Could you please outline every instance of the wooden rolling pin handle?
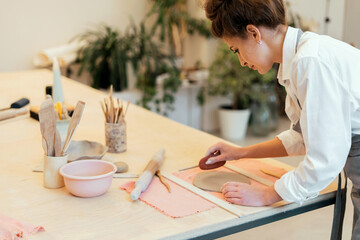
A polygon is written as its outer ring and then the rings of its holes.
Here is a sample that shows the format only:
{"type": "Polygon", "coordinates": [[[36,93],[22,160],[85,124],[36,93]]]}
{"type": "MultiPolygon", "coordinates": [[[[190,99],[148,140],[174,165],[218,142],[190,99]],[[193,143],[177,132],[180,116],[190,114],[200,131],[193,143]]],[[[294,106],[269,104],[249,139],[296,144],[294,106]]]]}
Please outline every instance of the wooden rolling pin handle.
{"type": "Polygon", "coordinates": [[[160,149],[153,157],[150,161],[146,166],[143,172],[136,183],[135,182],[135,187],[133,191],[131,192],[130,196],[132,200],[137,200],[142,192],[144,192],[147,188],[151,182],[152,179],[155,174],[156,171],[161,167],[164,157],[164,149],[160,149]]]}
{"type": "Polygon", "coordinates": [[[0,121],[16,117],[16,116],[25,114],[27,113],[29,109],[26,107],[18,109],[13,109],[5,110],[1,112],[0,113],[0,121]]]}

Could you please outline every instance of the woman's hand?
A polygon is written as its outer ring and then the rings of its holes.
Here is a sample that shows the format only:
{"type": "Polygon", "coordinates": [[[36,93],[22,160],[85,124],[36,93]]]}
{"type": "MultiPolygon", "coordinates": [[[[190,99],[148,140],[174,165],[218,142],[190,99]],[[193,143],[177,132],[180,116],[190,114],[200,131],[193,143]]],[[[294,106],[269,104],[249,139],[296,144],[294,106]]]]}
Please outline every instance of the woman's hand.
{"type": "Polygon", "coordinates": [[[274,203],[282,200],[282,198],[278,195],[273,186],[269,187],[263,186],[253,186],[245,183],[233,182],[228,182],[222,186],[221,190],[225,197],[226,201],[235,204],[247,206],[263,206],[270,205],[274,203]]]}
{"type": "Polygon", "coordinates": [[[206,156],[207,156],[215,152],[216,151],[220,151],[220,155],[209,158],[206,164],[211,164],[222,161],[232,160],[236,160],[242,157],[243,157],[241,153],[241,148],[236,147],[226,144],[222,142],[220,142],[210,147],[207,151],[206,156]]]}

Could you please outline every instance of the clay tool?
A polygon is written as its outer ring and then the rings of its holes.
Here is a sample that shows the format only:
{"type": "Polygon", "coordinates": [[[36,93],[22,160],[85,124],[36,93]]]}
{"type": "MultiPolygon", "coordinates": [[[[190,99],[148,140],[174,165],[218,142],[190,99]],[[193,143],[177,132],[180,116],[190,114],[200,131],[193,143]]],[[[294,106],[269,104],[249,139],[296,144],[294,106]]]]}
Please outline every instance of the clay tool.
{"type": "Polygon", "coordinates": [[[29,104],[30,101],[26,98],[22,98],[14,102],[10,105],[10,108],[6,108],[0,109],[0,111],[2,111],[12,109],[17,109],[25,107],[28,103],[29,104]]]}
{"type": "Polygon", "coordinates": [[[55,157],[60,157],[61,155],[61,139],[59,131],[56,128],[55,134],[54,145],[55,157]]]}
{"type": "Polygon", "coordinates": [[[163,171],[162,175],[169,180],[181,186],[207,200],[215,204],[221,208],[237,216],[238,217],[244,216],[245,215],[243,211],[232,204],[229,203],[210,194],[205,191],[200,189],[189,183],[171,174],[164,172],[163,171]]]}
{"type": "Polygon", "coordinates": [[[81,101],[79,101],[76,106],[73,114],[69,124],[67,136],[61,152],[61,156],[63,156],[67,150],[69,146],[74,133],[80,121],[85,105],[85,103],[81,101]]]}
{"type": "Polygon", "coordinates": [[[130,102],[128,101],[124,115],[125,118],[130,102]]]}
{"type": "Polygon", "coordinates": [[[260,169],[260,171],[266,174],[274,177],[281,178],[283,174],[287,173],[286,172],[285,170],[285,172],[281,174],[282,173],[273,172],[269,170],[264,169],[260,169]]]}
{"type": "Polygon", "coordinates": [[[209,158],[220,155],[221,154],[219,150],[218,150],[213,153],[203,158],[199,161],[199,168],[203,170],[209,170],[221,167],[221,166],[225,165],[226,161],[217,162],[212,164],[206,164],[206,162],[209,158]]]}
{"type": "Polygon", "coordinates": [[[27,114],[29,111],[28,107],[23,107],[25,108],[15,109],[11,109],[0,111],[0,121],[12,118],[14,118],[21,115],[27,114]]]}
{"type": "Polygon", "coordinates": [[[241,174],[250,178],[254,180],[267,186],[271,186],[275,184],[274,183],[268,180],[262,178],[254,174],[239,168],[235,166],[230,164],[226,164],[225,167],[231,170],[241,174]]]}
{"type": "Polygon", "coordinates": [[[42,135],[42,145],[45,155],[47,155],[47,148],[48,148],[46,140],[42,135]]]}
{"type": "Polygon", "coordinates": [[[138,178],[139,176],[139,174],[131,173],[115,173],[113,176],[113,178],[138,178]]]}
{"type": "Polygon", "coordinates": [[[177,171],[183,171],[195,168],[199,167],[199,165],[193,165],[193,166],[182,168],[177,171]]]}
{"type": "Polygon", "coordinates": [[[156,176],[158,176],[160,181],[167,189],[170,194],[171,192],[171,190],[170,185],[169,185],[161,174],[160,170],[157,170],[156,172],[156,176]]]}
{"type": "Polygon", "coordinates": [[[159,170],[163,162],[164,158],[164,154],[165,150],[164,149],[160,149],[152,158],[146,166],[143,172],[135,184],[135,187],[131,193],[130,196],[132,200],[137,200],[142,192],[144,192],[147,188],[151,182],[157,170],[159,170]]]}
{"type": "Polygon", "coordinates": [[[39,116],[40,126],[41,133],[47,144],[47,151],[46,151],[48,156],[54,156],[54,143],[55,139],[56,123],[56,119],[55,110],[52,99],[50,98],[49,98],[42,102],[39,112],[39,116]]]}
{"type": "Polygon", "coordinates": [[[105,119],[106,123],[112,123],[117,124],[124,120],[126,112],[127,112],[130,102],[127,103],[126,110],[125,110],[123,106],[123,102],[121,101],[117,98],[113,99],[113,88],[111,84],[110,89],[109,97],[104,99],[104,101],[99,103],[103,112],[105,119]]]}

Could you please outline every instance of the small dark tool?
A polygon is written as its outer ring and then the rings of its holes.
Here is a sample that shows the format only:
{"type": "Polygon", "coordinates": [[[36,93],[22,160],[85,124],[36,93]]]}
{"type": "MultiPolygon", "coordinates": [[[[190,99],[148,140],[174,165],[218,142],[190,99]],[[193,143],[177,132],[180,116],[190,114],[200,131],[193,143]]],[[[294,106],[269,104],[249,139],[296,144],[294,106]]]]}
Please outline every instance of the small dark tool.
{"type": "Polygon", "coordinates": [[[22,98],[18,100],[10,105],[10,108],[6,108],[0,109],[0,111],[2,111],[10,109],[16,109],[21,108],[27,105],[27,103],[28,105],[30,101],[26,98],[22,98]]]}
{"type": "Polygon", "coordinates": [[[217,162],[212,164],[206,164],[206,162],[209,158],[220,155],[221,154],[219,150],[218,150],[213,153],[203,158],[199,161],[199,168],[203,170],[209,170],[221,167],[221,166],[225,165],[226,161],[217,162]]]}

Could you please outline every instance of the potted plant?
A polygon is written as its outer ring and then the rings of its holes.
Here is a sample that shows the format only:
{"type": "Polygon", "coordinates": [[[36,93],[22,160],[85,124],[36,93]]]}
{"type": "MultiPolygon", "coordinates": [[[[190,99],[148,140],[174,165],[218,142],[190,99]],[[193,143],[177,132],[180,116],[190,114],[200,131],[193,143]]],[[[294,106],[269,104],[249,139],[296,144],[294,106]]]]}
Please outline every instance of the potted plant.
{"type": "Polygon", "coordinates": [[[151,0],[152,4],[146,18],[155,17],[155,20],[151,27],[150,34],[154,35],[159,37],[160,41],[167,44],[172,55],[174,55],[178,57],[182,57],[184,53],[184,40],[188,34],[192,34],[197,33],[207,38],[211,38],[210,22],[205,19],[198,19],[193,17],[188,13],[186,4],[186,0],[174,0],[170,1],[160,0],[151,0]]]}
{"type": "Polygon", "coordinates": [[[271,70],[267,74],[263,75],[247,67],[242,67],[239,62],[237,55],[232,52],[226,44],[223,43],[218,47],[215,60],[210,67],[210,74],[206,85],[199,94],[199,98],[200,103],[204,103],[205,99],[204,96],[207,94],[211,96],[217,95],[228,96],[231,100],[231,104],[219,106],[219,119],[221,135],[226,139],[235,141],[240,140],[244,137],[246,132],[250,115],[250,106],[253,98],[255,97],[252,90],[252,85],[259,82],[270,81],[275,77],[275,70],[271,70]]]}
{"type": "Polygon", "coordinates": [[[117,92],[127,88],[127,75],[126,64],[128,60],[127,53],[131,45],[127,40],[127,38],[122,35],[117,31],[106,25],[101,25],[95,30],[90,30],[75,37],[75,39],[88,42],[79,50],[77,62],[81,63],[78,73],[79,77],[83,71],[87,70],[90,74],[92,78],[92,86],[95,88],[102,88],[106,89],[112,84],[117,92]]]}
{"type": "Polygon", "coordinates": [[[151,34],[146,30],[144,22],[141,22],[139,26],[132,24],[126,33],[127,40],[133,44],[129,51],[128,56],[129,60],[132,64],[137,76],[137,81],[136,86],[142,93],[142,97],[139,103],[142,106],[148,109],[152,109],[152,105],[157,112],[166,115],[168,111],[173,110],[172,106],[174,102],[174,95],[180,86],[181,85],[180,72],[175,63],[175,59],[173,55],[166,53],[161,43],[156,42],[151,34]],[[166,77],[164,77],[162,83],[158,84],[157,80],[158,76],[165,73],[166,73],[166,77]]]}

